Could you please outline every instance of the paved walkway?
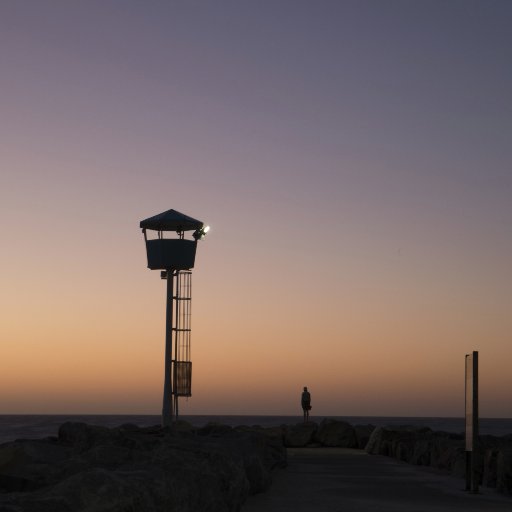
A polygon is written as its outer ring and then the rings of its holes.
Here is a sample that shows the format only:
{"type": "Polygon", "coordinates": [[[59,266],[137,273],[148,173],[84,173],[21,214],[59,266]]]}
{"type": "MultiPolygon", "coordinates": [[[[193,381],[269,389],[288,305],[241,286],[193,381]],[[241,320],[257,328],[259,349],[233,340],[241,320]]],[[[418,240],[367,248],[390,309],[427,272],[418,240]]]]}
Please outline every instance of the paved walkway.
{"type": "Polygon", "coordinates": [[[249,498],[243,508],[243,512],[447,512],[512,512],[512,497],[499,495],[490,489],[484,489],[477,496],[464,491],[464,480],[448,476],[431,469],[402,463],[386,457],[369,455],[363,451],[338,448],[303,448],[288,450],[289,462],[288,469],[277,471],[271,488],[266,492],[249,498]]]}

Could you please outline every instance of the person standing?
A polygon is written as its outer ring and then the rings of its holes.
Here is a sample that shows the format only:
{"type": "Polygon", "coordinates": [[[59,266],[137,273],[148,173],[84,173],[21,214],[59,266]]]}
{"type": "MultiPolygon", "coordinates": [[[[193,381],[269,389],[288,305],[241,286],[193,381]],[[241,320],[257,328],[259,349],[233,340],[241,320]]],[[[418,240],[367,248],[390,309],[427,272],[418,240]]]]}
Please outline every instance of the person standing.
{"type": "Polygon", "coordinates": [[[303,410],[304,418],[304,423],[308,422],[309,420],[309,412],[311,409],[311,396],[306,386],[305,388],[304,386],[301,398],[301,405],[303,410]]]}

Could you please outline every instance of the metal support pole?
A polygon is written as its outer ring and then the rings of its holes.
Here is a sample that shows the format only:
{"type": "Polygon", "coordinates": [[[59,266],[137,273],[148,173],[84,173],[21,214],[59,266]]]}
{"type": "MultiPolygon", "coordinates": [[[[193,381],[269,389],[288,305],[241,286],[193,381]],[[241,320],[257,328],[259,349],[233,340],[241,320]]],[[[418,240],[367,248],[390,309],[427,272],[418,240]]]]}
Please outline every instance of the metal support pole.
{"type": "Polygon", "coordinates": [[[179,329],[181,317],[181,286],[182,282],[181,271],[176,271],[176,292],[175,322],[176,332],[174,340],[173,383],[173,394],[172,398],[173,406],[173,413],[175,421],[177,421],[179,413],[178,408],[178,394],[177,396],[178,388],[177,376],[176,373],[177,363],[180,359],[179,333],[179,329]]]}
{"type": "Polygon", "coordinates": [[[172,369],[173,320],[173,287],[174,275],[172,269],[167,269],[167,293],[166,316],[166,344],[165,348],[164,385],[162,416],[162,427],[171,426],[173,418],[172,395],[172,377],[171,373],[172,369]]]}
{"type": "Polygon", "coordinates": [[[471,461],[472,491],[474,493],[478,493],[479,487],[479,483],[478,462],[481,455],[480,451],[479,434],[479,399],[478,394],[479,380],[478,371],[479,367],[478,360],[478,351],[473,351],[473,390],[472,388],[473,395],[472,399],[473,403],[473,414],[472,418],[473,424],[473,448],[471,461]]]}
{"type": "Polygon", "coordinates": [[[466,432],[465,436],[466,464],[466,490],[473,493],[478,493],[479,483],[479,471],[481,456],[479,438],[479,420],[478,387],[479,383],[478,374],[478,351],[473,351],[473,353],[466,355],[465,376],[465,412],[466,432]]]}

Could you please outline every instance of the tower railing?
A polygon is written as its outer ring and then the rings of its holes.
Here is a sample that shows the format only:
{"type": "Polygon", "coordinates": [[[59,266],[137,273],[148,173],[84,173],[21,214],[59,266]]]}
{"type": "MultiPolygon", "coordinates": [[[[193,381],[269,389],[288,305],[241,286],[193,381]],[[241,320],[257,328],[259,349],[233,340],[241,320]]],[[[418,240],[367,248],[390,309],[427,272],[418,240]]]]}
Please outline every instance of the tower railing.
{"type": "Polygon", "coordinates": [[[177,271],[175,277],[175,294],[173,298],[175,311],[173,317],[175,321],[172,328],[174,341],[174,345],[172,365],[172,391],[174,406],[174,414],[178,417],[178,397],[191,397],[191,391],[192,370],[191,355],[191,325],[192,273],[189,271],[177,271]]]}

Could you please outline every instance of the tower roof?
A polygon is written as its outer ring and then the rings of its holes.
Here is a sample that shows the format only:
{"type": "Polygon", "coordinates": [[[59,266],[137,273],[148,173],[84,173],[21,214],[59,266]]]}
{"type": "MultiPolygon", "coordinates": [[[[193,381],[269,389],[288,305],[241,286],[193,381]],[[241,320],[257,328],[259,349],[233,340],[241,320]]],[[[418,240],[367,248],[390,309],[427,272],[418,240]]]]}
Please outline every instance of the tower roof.
{"type": "Polygon", "coordinates": [[[201,229],[203,226],[203,222],[188,216],[175,210],[171,209],[141,221],[140,226],[141,228],[159,231],[185,231],[201,229]]]}

